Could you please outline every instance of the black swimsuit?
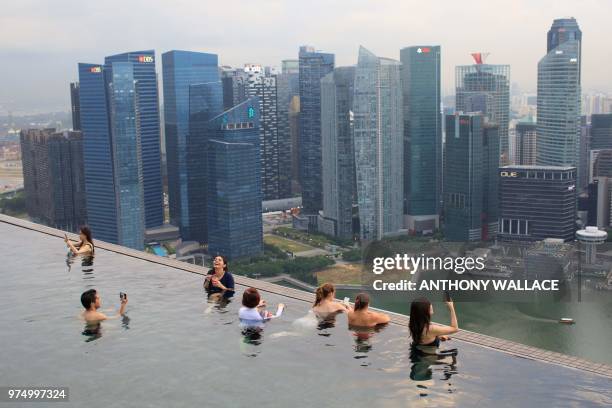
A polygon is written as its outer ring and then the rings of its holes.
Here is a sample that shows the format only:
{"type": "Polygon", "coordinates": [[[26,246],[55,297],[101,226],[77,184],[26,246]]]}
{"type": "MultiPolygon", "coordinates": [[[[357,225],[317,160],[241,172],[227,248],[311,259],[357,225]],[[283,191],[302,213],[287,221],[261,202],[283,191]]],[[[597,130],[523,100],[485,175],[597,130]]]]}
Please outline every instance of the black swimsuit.
{"type": "Polygon", "coordinates": [[[425,344],[419,344],[419,346],[428,346],[439,347],[440,343],[440,339],[437,335],[436,337],[432,342],[425,344]]]}

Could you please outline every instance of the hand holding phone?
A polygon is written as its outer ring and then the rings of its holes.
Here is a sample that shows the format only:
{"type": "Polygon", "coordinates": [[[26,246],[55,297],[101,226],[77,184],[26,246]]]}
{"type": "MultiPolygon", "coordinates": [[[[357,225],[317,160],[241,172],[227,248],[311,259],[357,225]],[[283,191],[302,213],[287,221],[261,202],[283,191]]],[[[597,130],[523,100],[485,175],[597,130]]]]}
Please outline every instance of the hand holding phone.
{"type": "Polygon", "coordinates": [[[127,303],[127,294],[122,292],[120,292],[120,299],[121,303],[127,303]]]}

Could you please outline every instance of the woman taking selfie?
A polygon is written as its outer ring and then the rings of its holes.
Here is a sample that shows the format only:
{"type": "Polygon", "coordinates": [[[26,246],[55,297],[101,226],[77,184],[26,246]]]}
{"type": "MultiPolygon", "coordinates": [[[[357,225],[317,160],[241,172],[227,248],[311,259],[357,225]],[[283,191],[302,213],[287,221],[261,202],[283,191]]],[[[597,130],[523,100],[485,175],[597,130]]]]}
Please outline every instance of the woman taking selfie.
{"type": "Polygon", "coordinates": [[[88,226],[81,226],[79,233],[80,242],[75,245],[69,240],[67,235],[64,233],[64,240],[73,255],[94,256],[94,246],[91,231],[88,226]]]}
{"type": "Polygon", "coordinates": [[[445,302],[449,310],[451,321],[450,326],[431,324],[431,317],[434,313],[432,303],[423,297],[412,302],[410,313],[409,328],[414,346],[425,346],[438,347],[441,341],[448,340],[448,335],[455,333],[459,330],[458,324],[453,302],[450,299],[445,302]]]}

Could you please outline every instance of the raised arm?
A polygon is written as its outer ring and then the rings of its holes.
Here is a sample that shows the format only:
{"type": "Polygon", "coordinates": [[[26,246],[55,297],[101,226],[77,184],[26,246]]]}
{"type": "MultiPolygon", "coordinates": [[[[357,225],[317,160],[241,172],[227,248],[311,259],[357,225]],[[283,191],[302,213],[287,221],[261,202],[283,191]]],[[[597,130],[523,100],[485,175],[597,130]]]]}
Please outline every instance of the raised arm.
{"type": "Polygon", "coordinates": [[[65,234],[64,240],[71,252],[75,255],[87,253],[89,252],[89,248],[88,250],[84,244],[81,248],[77,249],[74,245],[72,241],[68,239],[67,235],[65,234]]]}
{"type": "Polygon", "coordinates": [[[440,335],[447,335],[456,333],[459,329],[458,322],[455,311],[454,307],[454,303],[451,301],[447,301],[449,302],[445,302],[449,310],[451,321],[450,326],[442,325],[431,325],[429,329],[430,333],[431,333],[437,336],[440,335]]]}

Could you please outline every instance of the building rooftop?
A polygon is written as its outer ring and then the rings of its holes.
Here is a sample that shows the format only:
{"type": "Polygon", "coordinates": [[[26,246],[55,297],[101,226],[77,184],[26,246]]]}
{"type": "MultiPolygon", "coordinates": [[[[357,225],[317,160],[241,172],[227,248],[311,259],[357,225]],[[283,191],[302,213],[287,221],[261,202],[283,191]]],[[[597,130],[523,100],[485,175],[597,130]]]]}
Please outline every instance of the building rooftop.
{"type": "Polygon", "coordinates": [[[566,166],[549,166],[527,165],[510,165],[506,166],[501,166],[500,169],[510,169],[529,170],[552,171],[565,171],[576,170],[576,167],[566,166]]]}
{"type": "Polygon", "coordinates": [[[237,295],[230,303],[209,301],[202,291],[202,276],[208,269],[111,244],[97,241],[94,265],[67,260],[61,231],[0,214],[0,255],[3,265],[0,269],[0,318],[3,322],[2,366],[0,373],[7,384],[39,384],[70,387],[70,406],[110,406],[117,403],[117,397],[149,407],[199,406],[404,406],[417,403],[435,406],[513,406],[612,405],[611,366],[461,330],[446,347],[459,349],[456,358],[440,356],[410,359],[407,316],[394,314],[392,323],[378,333],[348,331],[345,315],[339,317],[334,325],[318,328],[309,324],[308,313],[314,294],[236,275],[237,295]],[[282,317],[269,323],[259,336],[241,333],[237,317],[240,295],[246,286],[257,287],[271,306],[283,301],[288,307],[282,317]],[[116,306],[120,290],[129,294],[128,315],[121,320],[103,322],[101,327],[87,330],[77,316],[80,311],[79,294],[90,288],[96,288],[102,297],[103,309],[116,306]]]}

